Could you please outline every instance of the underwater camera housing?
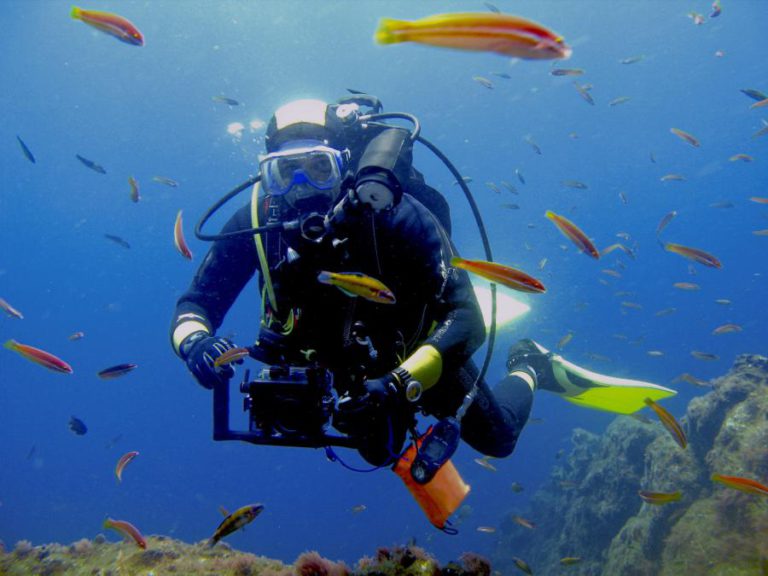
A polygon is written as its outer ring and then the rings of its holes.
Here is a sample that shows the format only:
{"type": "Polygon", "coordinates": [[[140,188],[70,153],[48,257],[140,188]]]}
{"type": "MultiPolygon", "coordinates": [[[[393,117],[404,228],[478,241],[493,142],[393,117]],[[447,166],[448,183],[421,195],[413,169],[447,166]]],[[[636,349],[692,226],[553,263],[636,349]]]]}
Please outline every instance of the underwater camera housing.
{"type": "Polygon", "coordinates": [[[230,392],[228,383],[217,384],[214,389],[214,440],[238,440],[263,445],[306,447],[321,447],[330,446],[357,447],[357,442],[349,436],[329,433],[328,429],[335,403],[333,388],[333,377],[330,371],[317,365],[301,366],[279,365],[266,365],[258,373],[256,378],[250,380],[250,369],[246,371],[240,386],[240,392],[245,395],[242,408],[248,413],[248,430],[234,430],[230,428],[229,400],[230,392]]]}
{"type": "Polygon", "coordinates": [[[331,392],[332,380],[330,373],[326,370],[318,367],[298,367],[285,365],[264,367],[257,378],[245,384],[240,391],[246,394],[245,405],[248,412],[251,431],[259,431],[272,437],[314,437],[323,434],[329,422],[334,402],[331,392]]]}

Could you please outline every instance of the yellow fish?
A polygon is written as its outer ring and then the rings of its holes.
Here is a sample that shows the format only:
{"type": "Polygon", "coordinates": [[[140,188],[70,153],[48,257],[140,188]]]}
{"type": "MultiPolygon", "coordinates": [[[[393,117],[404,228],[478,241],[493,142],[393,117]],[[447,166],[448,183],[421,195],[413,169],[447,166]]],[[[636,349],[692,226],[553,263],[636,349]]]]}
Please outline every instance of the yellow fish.
{"type": "Polygon", "coordinates": [[[318,281],[324,284],[335,286],[350,296],[359,296],[376,303],[385,304],[393,304],[397,301],[392,291],[380,281],[374,278],[361,273],[354,272],[338,273],[326,271],[321,271],[318,277],[318,281]]]}

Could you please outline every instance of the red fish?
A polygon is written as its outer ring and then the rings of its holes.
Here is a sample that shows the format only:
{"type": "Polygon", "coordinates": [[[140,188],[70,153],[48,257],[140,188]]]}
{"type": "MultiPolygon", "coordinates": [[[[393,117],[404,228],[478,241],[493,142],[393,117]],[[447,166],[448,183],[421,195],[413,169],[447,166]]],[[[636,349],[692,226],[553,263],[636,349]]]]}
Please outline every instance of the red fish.
{"type": "Polygon", "coordinates": [[[191,260],[193,256],[187,244],[183,233],[182,210],[179,210],[176,219],[174,227],[174,242],[177,249],[184,258],[191,260]]]}
{"type": "Polygon", "coordinates": [[[126,465],[139,455],[139,451],[130,451],[122,456],[118,461],[115,468],[115,474],[117,478],[118,482],[121,482],[122,473],[126,465]]]}
{"type": "Polygon", "coordinates": [[[515,290],[531,293],[542,293],[547,290],[540,281],[520,270],[492,262],[477,260],[470,260],[459,257],[454,257],[449,261],[452,266],[466,270],[494,282],[498,283],[515,290]]]}
{"type": "Polygon", "coordinates": [[[721,268],[722,265],[718,258],[711,254],[700,249],[686,246],[674,243],[667,242],[663,246],[665,250],[677,254],[706,266],[716,268],[721,268]]]}
{"type": "Polygon", "coordinates": [[[548,210],[545,214],[557,227],[563,234],[567,237],[582,251],[589,256],[595,259],[600,259],[600,253],[582,230],[572,222],[565,217],[548,210]]]}
{"type": "Polygon", "coordinates": [[[4,346],[9,349],[16,352],[28,360],[56,372],[72,374],[73,370],[71,366],[59,358],[45,351],[16,341],[12,339],[5,342],[4,346]]]}
{"type": "Polygon", "coordinates": [[[74,5],[70,13],[73,19],[80,20],[93,27],[114,37],[123,42],[133,45],[140,46],[144,46],[144,38],[140,31],[128,20],[123,17],[113,13],[102,11],[82,9],[74,5]]]}
{"type": "Polygon", "coordinates": [[[102,525],[106,529],[112,529],[120,533],[125,539],[132,539],[141,549],[146,549],[147,545],[146,540],[137,528],[129,522],[120,520],[115,520],[111,518],[107,518],[102,525]]]}
{"type": "Polygon", "coordinates": [[[746,478],[734,476],[729,476],[718,474],[713,474],[710,478],[714,481],[719,482],[731,488],[743,491],[747,493],[759,495],[768,496],[768,486],[762,484],[754,480],[746,478]]]}

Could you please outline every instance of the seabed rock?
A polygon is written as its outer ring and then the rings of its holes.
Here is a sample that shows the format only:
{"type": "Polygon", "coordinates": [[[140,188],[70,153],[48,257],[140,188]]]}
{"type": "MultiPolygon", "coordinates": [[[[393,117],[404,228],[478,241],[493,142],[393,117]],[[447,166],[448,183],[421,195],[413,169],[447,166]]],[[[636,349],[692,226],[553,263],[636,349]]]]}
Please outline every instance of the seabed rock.
{"type": "Polygon", "coordinates": [[[223,542],[210,549],[205,541],[189,544],[163,536],[147,536],[147,550],[142,550],[132,543],[107,543],[100,534],[94,540],[82,539],[70,545],[52,544],[33,546],[29,541],[20,541],[11,552],[0,547],[0,575],[5,576],[192,576],[197,575],[220,576],[491,576],[491,563],[477,554],[465,553],[459,560],[441,568],[437,561],[424,550],[416,546],[398,546],[379,549],[374,557],[360,559],[353,570],[341,562],[330,561],[312,550],[301,554],[292,565],[286,565],[279,561],[234,550],[223,542]]]}
{"type": "Polygon", "coordinates": [[[742,476],[768,484],[768,358],[757,355],[740,355],[727,375],[712,381],[712,391],[691,401],[681,422],[690,443],[683,451],[655,418],[650,425],[628,417],[617,417],[600,436],[576,429],[572,438],[573,448],[567,459],[552,471],[552,483],[535,494],[525,515],[539,523],[534,531],[523,529],[511,522],[505,522],[493,565],[504,574],[514,573],[511,554],[526,559],[535,574],[614,575],[629,576],[768,575],[768,497],[730,489],[710,480],[713,473],[742,476]],[[637,493],[640,489],[661,492],[682,491],[682,500],[661,506],[644,504],[637,493]],[[582,558],[576,565],[563,566],[559,560],[565,556],[582,558]]]}

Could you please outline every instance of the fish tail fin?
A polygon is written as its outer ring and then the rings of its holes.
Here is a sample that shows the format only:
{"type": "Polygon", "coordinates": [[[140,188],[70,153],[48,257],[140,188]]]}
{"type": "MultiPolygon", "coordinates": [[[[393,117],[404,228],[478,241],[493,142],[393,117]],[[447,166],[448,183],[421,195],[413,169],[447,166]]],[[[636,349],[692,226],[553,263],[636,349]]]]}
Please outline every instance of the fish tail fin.
{"type": "Polygon", "coordinates": [[[81,14],[82,12],[81,8],[80,8],[76,6],[72,6],[71,12],[70,14],[73,19],[79,20],[83,19],[81,14]]]}
{"type": "Polygon", "coordinates": [[[410,28],[410,22],[387,18],[382,18],[379,22],[379,27],[376,31],[374,37],[374,41],[379,44],[392,44],[402,42],[407,40],[407,35],[403,33],[410,28]]]}

